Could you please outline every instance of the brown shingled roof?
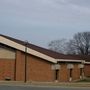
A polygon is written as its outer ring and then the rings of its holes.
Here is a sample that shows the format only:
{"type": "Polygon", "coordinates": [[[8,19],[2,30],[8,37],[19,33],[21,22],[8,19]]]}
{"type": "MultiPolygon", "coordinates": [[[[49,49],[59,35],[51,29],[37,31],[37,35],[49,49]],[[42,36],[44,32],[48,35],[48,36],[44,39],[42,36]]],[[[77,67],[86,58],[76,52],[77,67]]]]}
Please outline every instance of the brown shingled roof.
{"type": "MultiPolygon", "coordinates": [[[[66,55],[52,51],[48,49],[43,48],[32,44],[30,42],[29,44],[28,42],[27,47],[37,51],[44,54],[54,58],[57,59],[65,59],[78,60],[83,60],[90,61],[90,55],[88,56],[72,55],[66,55]]],[[[25,45],[25,41],[19,40],[5,35],[0,34],[0,36],[4,37],[19,44],[24,45],[25,45]]]]}
{"type": "Polygon", "coordinates": [[[86,60],[88,62],[90,62],[90,55],[73,55],[79,59],[86,60]]]}

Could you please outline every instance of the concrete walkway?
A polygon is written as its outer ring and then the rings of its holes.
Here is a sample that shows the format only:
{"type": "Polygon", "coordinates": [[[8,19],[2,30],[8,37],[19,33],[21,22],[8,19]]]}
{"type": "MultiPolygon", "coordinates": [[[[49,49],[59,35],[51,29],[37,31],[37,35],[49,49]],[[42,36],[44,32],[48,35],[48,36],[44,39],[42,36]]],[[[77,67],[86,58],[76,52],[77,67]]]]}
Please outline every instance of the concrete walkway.
{"type": "Polygon", "coordinates": [[[45,87],[49,86],[54,87],[52,86],[56,87],[54,86],[61,87],[90,87],[90,83],[84,82],[80,83],[82,82],[72,83],[60,83],[46,82],[47,83],[43,82],[33,82],[29,83],[31,82],[24,83],[24,82],[10,81],[0,81],[0,85],[4,85],[13,86],[47,86],[45,87]]]}

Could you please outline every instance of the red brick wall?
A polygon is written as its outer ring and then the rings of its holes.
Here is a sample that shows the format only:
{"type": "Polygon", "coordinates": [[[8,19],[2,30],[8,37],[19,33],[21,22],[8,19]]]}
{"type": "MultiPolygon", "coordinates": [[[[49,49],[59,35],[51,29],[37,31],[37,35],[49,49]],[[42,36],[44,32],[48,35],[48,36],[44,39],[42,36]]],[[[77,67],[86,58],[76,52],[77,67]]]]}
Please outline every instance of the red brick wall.
{"type": "Polygon", "coordinates": [[[25,69],[25,59],[24,55],[21,51],[17,51],[16,54],[16,81],[24,81],[25,69]]]}
{"type": "Polygon", "coordinates": [[[90,64],[86,64],[84,70],[85,75],[86,77],[90,77],[90,64]]]}
{"type": "Polygon", "coordinates": [[[5,80],[6,77],[10,77],[12,81],[13,79],[14,81],[14,64],[15,60],[4,59],[0,59],[0,80],[5,80]]]}
{"type": "MultiPolygon", "coordinates": [[[[48,81],[53,81],[54,79],[54,72],[55,71],[51,70],[51,67],[52,63],[46,61],[37,57],[30,55],[28,55],[27,58],[27,81],[43,81],[41,82],[48,81]]],[[[25,56],[23,52],[17,51],[16,58],[16,80],[19,81],[24,81],[25,79],[25,56]]]]}
{"type": "Polygon", "coordinates": [[[67,68],[67,64],[60,64],[61,66],[59,73],[59,81],[62,82],[68,81],[69,76],[68,72],[69,74],[69,70],[67,68]]]}
{"type": "MultiPolygon", "coordinates": [[[[65,82],[69,81],[69,77],[70,79],[69,74],[69,69],[67,69],[67,64],[63,64],[65,63],[61,64],[60,63],[61,67],[59,73],[59,81],[61,82],[65,82]]],[[[80,69],[78,68],[78,64],[74,64],[74,67],[72,71],[72,80],[76,80],[80,79],[80,69]]]]}
{"type": "Polygon", "coordinates": [[[27,69],[28,75],[27,73],[28,77],[27,79],[30,81],[43,81],[41,82],[48,81],[53,81],[54,79],[54,72],[55,71],[51,70],[51,67],[52,63],[46,61],[41,59],[34,56],[29,56],[28,59],[28,66],[27,64],[28,70],[27,69]]]}
{"type": "Polygon", "coordinates": [[[80,64],[74,64],[73,75],[72,73],[73,78],[71,79],[75,80],[79,80],[80,78],[80,68],[77,66],[80,64]]]}
{"type": "MultiPolygon", "coordinates": [[[[46,82],[50,82],[55,81],[55,70],[52,70],[51,68],[53,63],[51,63],[40,58],[30,55],[28,55],[27,58],[27,81],[37,81],[46,82]]],[[[20,51],[16,51],[16,73],[14,73],[15,70],[15,60],[2,60],[1,58],[0,63],[0,80],[4,80],[6,76],[7,77],[11,77],[12,80],[14,80],[14,74],[16,75],[16,81],[24,81],[25,79],[25,55],[24,53],[20,51]]],[[[67,69],[67,64],[65,63],[60,63],[61,67],[59,73],[58,80],[61,82],[65,82],[69,81],[69,69],[67,69]]],[[[74,67],[72,77],[73,75],[72,79],[75,80],[79,79],[80,77],[80,69],[78,68],[78,64],[75,64],[74,62],[74,67]]],[[[88,69],[90,66],[85,66],[85,75],[90,75],[90,70],[88,69]]]]}

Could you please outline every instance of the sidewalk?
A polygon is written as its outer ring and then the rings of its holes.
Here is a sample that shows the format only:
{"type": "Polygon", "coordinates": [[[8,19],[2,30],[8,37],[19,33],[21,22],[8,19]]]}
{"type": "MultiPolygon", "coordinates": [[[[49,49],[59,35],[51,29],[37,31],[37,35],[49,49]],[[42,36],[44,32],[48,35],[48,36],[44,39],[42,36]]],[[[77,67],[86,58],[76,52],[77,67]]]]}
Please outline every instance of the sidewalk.
{"type": "Polygon", "coordinates": [[[10,81],[0,81],[0,85],[4,85],[13,86],[40,86],[41,87],[42,86],[51,87],[49,86],[53,87],[57,87],[55,86],[60,87],[90,87],[90,83],[85,82],[81,83],[83,82],[71,83],[60,83],[46,82],[33,82],[29,83],[31,82],[24,83],[24,82],[10,81]]]}

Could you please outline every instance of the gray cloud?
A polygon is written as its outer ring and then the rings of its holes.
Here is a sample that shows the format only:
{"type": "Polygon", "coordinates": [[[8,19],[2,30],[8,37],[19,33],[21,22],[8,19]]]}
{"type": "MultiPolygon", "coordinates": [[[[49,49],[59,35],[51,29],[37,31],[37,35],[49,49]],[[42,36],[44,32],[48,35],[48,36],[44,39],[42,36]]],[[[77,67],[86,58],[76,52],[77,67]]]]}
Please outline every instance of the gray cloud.
{"type": "MultiPolygon", "coordinates": [[[[51,23],[55,24],[59,23],[72,22],[70,23],[74,22],[78,22],[76,21],[80,22],[82,19],[84,22],[86,18],[86,22],[88,17],[89,19],[90,14],[90,10],[86,7],[84,7],[79,4],[78,4],[81,0],[1,0],[3,1],[0,1],[1,6],[0,4],[1,10],[0,8],[1,13],[7,15],[5,16],[9,16],[9,15],[13,18],[14,16],[16,20],[17,19],[21,21],[22,20],[23,20],[28,23],[30,23],[31,20],[31,24],[33,22],[37,23],[35,24],[43,22],[44,24],[48,22],[51,23]]],[[[87,0],[82,0],[82,1],[85,1],[87,0]]],[[[84,5],[84,2],[83,3],[84,5]]]]}
{"type": "Polygon", "coordinates": [[[69,2],[80,6],[90,8],[90,0],[68,0],[69,2]]]}
{"type": "Polygon", "coordinates": [[[51,35],[50,33],[52,33],[52,35],[56,35],[57,36],[46,37],[49,38],[58,38],[60,35],[55,34],[55,32],[59,32],[64,34],[65,32],[70,33],[70,34],[66,35],[62,35],[61,33],[61,37],[66,36],[68,37],[73,33],[78,31],[87,30],[85,29],[90,30],[90,0],[0,0],[0,30],[2,30],[2,32],[6,30],[12,33],[15,29],[17,33],[18,32],[21,33],[23,29],[23,35],[25,35],[24,32],[24,30],[27,30],[26,34],[32,32],[31,36],[33,37],[33,33],[37,30],[41,31],[37,33],[35,33],[35,35],[38,34],[38,37],[36,38],[39,38],[41,32],[42,36],[46,35],[44,31],[44,34],[42,30],[46,31],[46,33],[49,33],[51,35]],[[53,29],[53,33],[52,31],[53,29]],[[76,31],[73,31],[74,30],[76,31]]]}

